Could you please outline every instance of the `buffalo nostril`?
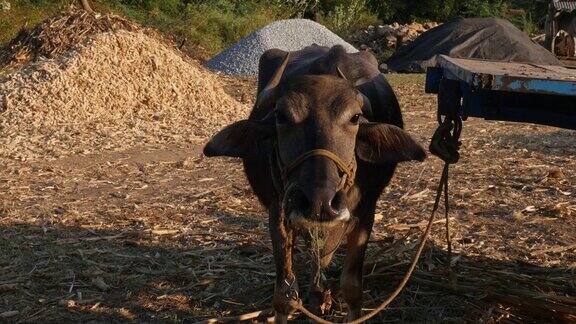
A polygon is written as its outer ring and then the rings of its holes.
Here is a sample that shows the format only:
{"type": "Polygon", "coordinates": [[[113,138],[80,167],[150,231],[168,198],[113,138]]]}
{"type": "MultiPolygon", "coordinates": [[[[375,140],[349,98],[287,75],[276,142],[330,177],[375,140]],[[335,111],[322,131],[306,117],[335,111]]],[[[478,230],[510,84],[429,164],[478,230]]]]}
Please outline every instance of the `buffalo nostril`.
{"type": "Polygon", "coordinates": [[[342,198],[338,195],[337,194],[328,201],[326,201],[323,205],[323,211],[327,214],[328,214],[330,218],[334,218],[338,216],[339,212],[341,201],[342,198]]]}
{"type": "Polygon", "coordinates": [[[344,194],[340,191],[338,192],[337,192],[331,200],[330,203],[330,208],[334,210],[335,211],[339,211],[343,209],[344,198],[344,194]]]}
{"type": "Polygon", "coordinates": [[[327,187],[312,187],[308,188],[295,190],[291,196],[290,205],[291,209],[296,212],[307,218],[318,221],[331,221],[342,216],[342,212],[346,209],[345,196],[342,192],[335,192],[334,189],[327,187]]]}

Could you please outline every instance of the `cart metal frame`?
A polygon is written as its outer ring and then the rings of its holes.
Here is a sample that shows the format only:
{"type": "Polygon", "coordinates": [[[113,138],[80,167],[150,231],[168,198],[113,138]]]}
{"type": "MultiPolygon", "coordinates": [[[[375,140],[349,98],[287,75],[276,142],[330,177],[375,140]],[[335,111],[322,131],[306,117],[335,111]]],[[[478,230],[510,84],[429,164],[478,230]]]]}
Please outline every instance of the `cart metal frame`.
{"type": "Polygon", "coordinates": [[[438,103],[439,113],[446,116],[457,110],[460,117],[464,120],[468,117],[478,117],[490,120],[522,122],[553,126],[569,129],[576,130],[576,71],[562,67],[519,63],[499,62],[453,58],[442,55],[438,60],[438,66],[427,69],[426,92],[438,94],[438,103]]]}

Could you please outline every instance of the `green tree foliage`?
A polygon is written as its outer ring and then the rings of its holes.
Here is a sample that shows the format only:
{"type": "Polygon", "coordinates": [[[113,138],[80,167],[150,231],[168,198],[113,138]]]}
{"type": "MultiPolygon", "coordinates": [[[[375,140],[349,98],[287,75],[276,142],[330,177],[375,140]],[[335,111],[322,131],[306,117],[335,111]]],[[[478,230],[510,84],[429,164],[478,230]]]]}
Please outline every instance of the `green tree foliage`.
{"type": "Polygon", "coordinates": [[[342,1],[336,2],[338,1],[333,0],[329,7],[325,3],[321,11],[316,15],[316,19],[321,23],[336,33],[341,35],[345,35],[352,31],[370,24],[376,23],[378,19],[376,15],[370,12],[367,5],[367,0],[352,0],[345,3],[342,1]]]}
{"type": "Polygon", "coordinates": [[[367,4],[370,10],[376,13],[381,20],[385,22],[400,22],[402,23],[414,21],[437,21],[442,22],[451,20],[460,17],[503,17],[510,20],[520,28],[529,34],[534,33],[543,26],[546,13],[546,4],[542,2],[537,2],[533,0],[401,0],[369,0],[367,4]],[[508,15],[508,8],[524,9],[524,14],[508,15]]]}
{"type": "Polygon", "coordinates": [[[371,0],[369,3],[371,9],[378,13],[378,16],[385,21],[400,21],[427,20],[444,21],[459,17],[490,17],[501,16],[509,5],[509,1],[501,0],[406,0],[402,1],[392,0],[371,0]]]}

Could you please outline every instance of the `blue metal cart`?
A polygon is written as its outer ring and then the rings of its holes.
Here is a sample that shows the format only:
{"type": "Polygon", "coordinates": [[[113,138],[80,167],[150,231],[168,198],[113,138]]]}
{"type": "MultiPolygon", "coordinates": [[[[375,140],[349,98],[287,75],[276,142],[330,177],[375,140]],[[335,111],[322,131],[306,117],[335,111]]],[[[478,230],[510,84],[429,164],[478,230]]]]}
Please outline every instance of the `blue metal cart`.
{"type": "Polygon", "coordinates": [[[576,130],[576,71],[562,67],[519,63],[499,62],[453,58],[445,56],[439,56],[437,67],[427,69],[426,93],[438,93],[438,106],[440,115],[456,117],[456,113],[464,120],[468,117],[478,117],[490,120],[525,122],[546,125],[576,130]]]}

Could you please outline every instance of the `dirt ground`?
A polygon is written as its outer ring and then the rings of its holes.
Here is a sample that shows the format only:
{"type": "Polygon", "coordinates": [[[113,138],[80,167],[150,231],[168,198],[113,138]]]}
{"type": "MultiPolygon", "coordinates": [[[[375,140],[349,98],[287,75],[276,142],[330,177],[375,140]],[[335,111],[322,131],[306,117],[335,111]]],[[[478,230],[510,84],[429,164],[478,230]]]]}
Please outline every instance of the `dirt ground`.
{"type": "MultiPolygon", "coordinates": [[[[0,170],[0,322],[193,322],[214,317],[231,316],[263,309],[268,316],[275,277],[265,211],[257,202],[246,181],[239,160],[226,158],[202,158],[200,145],[181,146],[155,146],[127,147],[123,150],[24,163],[10,162],[0,170]]],[[[453,239],[455,284],[450,284],[446,276],[444,222],[439,214],[430,241],[415,273],[404,292],[373,322],[408,323],[432,322],[453,323],[516,323],[575,322],[576,314],[576,132],[548,127],[478,120],[465,121],[461,162],[451,168],[451,203],[450,226],[453,239]]],[[[379,202],[376,225],[366,262],[364,305],[366,310],[376,305],[392,291],[406,269],[430,211],[442,165],[436,157],[430,157],[423,163],[402,164],[379,202]]],[[[400,99],[408,130],[426,146],[435,128],[435,96],[423,94],[423,76],[394,75],[390,77],[400,99]]],[[[234,80],[227,90],[242,101],[251,101],[254,80],[234,80]]],[[[308,257],[302,246],[297,261],[301,291],[306,292],[308,257]]],[[[345,306],[335,301],[330,319],[343,320],[345,306]]],[[[328,276],[337,277],[338,265],[329,270],[328,276]]],[[[306,321],[296,314],[295,320],[306,321]]]]}

